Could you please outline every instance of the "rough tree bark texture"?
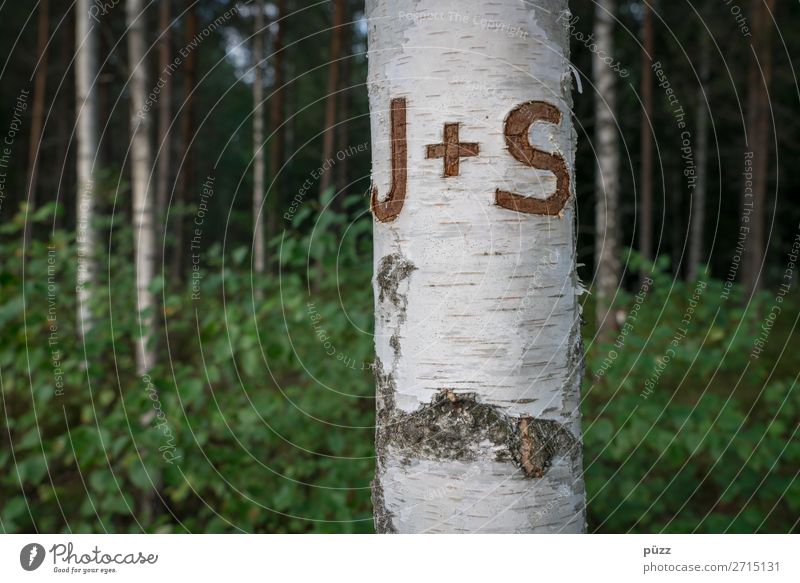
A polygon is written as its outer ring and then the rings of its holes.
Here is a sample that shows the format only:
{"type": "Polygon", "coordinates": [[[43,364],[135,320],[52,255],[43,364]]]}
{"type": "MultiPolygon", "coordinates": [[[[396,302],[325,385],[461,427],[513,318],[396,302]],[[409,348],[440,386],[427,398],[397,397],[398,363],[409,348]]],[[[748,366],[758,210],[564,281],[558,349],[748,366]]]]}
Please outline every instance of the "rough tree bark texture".
{"type": "Polygon", "coordinates": [[[146,42],[144,29],[145,19],[143,0],[127,0],[126,9],[128,28],[128,53],[130,72],[131,116],[131,159],[135,264],[136,271],[137,301],[141,334],[136,344],[136,364],[139,375],[147,372],[154,363],[155,355],[153,342],[155,322],[154,311],[156,304],[154,294],[149,290],[155,274],[155,231],[153,206],[153,197],[149,196],[148,189],[152,167],[151,151],[148,133],[150,115],[145,106],[146,97],[149,90],[147,83],[147,68],[145,58],[146,42]]]}
{"type": "Polygon", "coordinates": [[[254,79],[253,88],[253,145],[254,151],[252,213],[254,225],[253,261],[254,265],[254,271],[259,274],[264,274],[266,265],[266,255],[264,225],[262,214],[265,210],[263,204],[265,189],[265,161],[263,95],[264,91],[263,82],[264,36],[264,9],[263,0],[259,0],[255,5],[254,33],[253,42],[254,79]]]}
{"type": "Polygon", "coordinates": [[[595,290],[598,339],[607,341],[614,327],[614,317],[609,311],[619,284],[620,270],[619,229],[618,225],[619,209],[619,149],[616,116],[616,72],[604,62],[602,56],[614,56],[613,32],[616,9],[616,0],[598,0],[595,9],[595,31],[596,44],[601,53],[593,53],[593,77],[595,84],[595,149],[597,161],[595,192],[595,290]]]}
{"type": "MultiPolygon", "coordinates": [[[[639,251],[644,259],[652,259],[653,230],[653,136],[651,127],[653,111],[653,72],[651,66],[654,60],[654,35],[652,19],[652,9],[648,2],[653,0],[649,0],[643,3],[643,47],[641,67],[641,85],[640,90],[643,105],[640,134],[641,138],[640,197],[641,201],[639,207],[639,251]]],[[[643,272],[642,277],[648,275],[643,272]]]]}
{"type": "Polygon", "coordinates": [[[377,470],[372,492],[378,532],[582,532],[585,526],[579,406],[582,354],[575,254],[574,158],[576,137],[571,120],[571,75],[568,61],[567,0],[516,1],[448,0],[422,4],[413,0],[366,0],[369,34],[369,92],[372,129],[377,411],[377,470]]]}
{"type": "Polygon", "coordinates": [[[90,302],[96,274],[94,258],[96,236],[92,225],[96,186],[94,180],[93,171],[98,148],[97,113],[97,77],[98,73],[97,52],[97,29],[90,16],[90,0],[78,0],[76,7],[76,55],[75,59],[77,127],[76,131],[77,149],[76,167],[77,185],[76,239],[78,252],[77,289],[79,329],[81,336],[91,328],[90,302]]]}
{"type": "Polygon", "coordinates": [[[746,127],[747,149],[753,152],[752,177],[752,196],[745,195],[743,199],[743,213],[749,214],[750,232],[745,251],[744,269],[742,274],[745,287],[752,294],[760,289],[762,272],[766,251],[765,230],[770,147],[770,101],[769,92],[772,76],[773,63],[771,44],[775,0],[752,0],[751,7],[753,25],[753,40],[748,79],[748,97],[746,127]]]}

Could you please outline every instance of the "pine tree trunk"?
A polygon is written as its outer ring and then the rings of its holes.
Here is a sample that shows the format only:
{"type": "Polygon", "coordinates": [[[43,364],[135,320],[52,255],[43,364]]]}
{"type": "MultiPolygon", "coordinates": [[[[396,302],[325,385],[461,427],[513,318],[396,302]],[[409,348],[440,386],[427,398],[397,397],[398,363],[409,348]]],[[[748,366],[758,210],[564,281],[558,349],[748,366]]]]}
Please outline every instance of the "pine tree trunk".
{"type": "Polygon", "coordinates": [[[146,107],[145,102],[148,91],[147,80],[145,25],[145,18],[143,0],[127,0],[128,50],[130,73],[131,117],[131,159],[135,266],[137,293],[137,311],[139,315],[140,337],[136,344],[136,366],[139,374],[145,374],[154,364],[155,295],[149,290],[155,274],[155,234],[153,210],[153,198],[148,192],[152,163],[149,135],[150,114],[146,107]]]}
{"type": "Polygon", "coordinates": [[[648,3],[654,0],[648,0],[643,3],[644,16],[643,25],[643,48],[641,68],[641,86],[640,90],[643,107],[640,132],[641,142],[640,190],[641,194],[639,209],[639,252],[645,260],[652,260],[653,232],[653,138],[651,126],[653,122],[653,71],[651,66],[655,59],[654,52],[654,35],[652,19],[652,9],[648,3]]]}
{"type": "Polygon", "coordinates": [[[38,57],[34,82],[34,94],[31,115],[31,124],[28,157],[28,169],[27,184],[28,188],[27,199],[29,209],[26,218],[24,239],[26,243],[30,235],[30,216],[36,206],[36,196],[38,172],[38,165],[43,125],[47,72],[47,45],[49,37],[49,0],[42,0],[39,5],[39,10],[37,28],[37,53],[38,57]]]}
{"type": "Polygon", "coordinates": [[[746,127],[747,149],[753,153],[752,162],[752,193],[746,187],[743,203],[743,223],[750,228],[749,235],[746,245],[743,272],[743,282],[750,295],[760,289],[763,263],[765,259],[765,228],[770,146],[769,139],[770,131],[769,90],[772,74],[772,60],[771,39],[773,23],[771,16],[774,10],[775,0],[753,0],[751,4],[753,24],[753,53],[751,57],[748,81],[748,98],[746,127]]]}
{"type": "MultiPolygon", "coordinates": [[[[333,0],[333,20],[331,32],[331,42],[328,69],[327,95],[326,95],[322,158],[323,168],[329,165],[329,161],[333,159],[336,130],[335,125],[337,117],[336,113],[337,97],[342,42],[343,28],[343,17],[344,11],[343,0],[333,0]]],[[[324,194],[332,184],[333,167],[323,173],[320,180],[320,194],[324,194]]]]}
{"type": "Polygon", "coordinates": [[[585,523],[579,406],[582,357],[575,251],[574,157],[577,138],[571,120],[572,101],[566,0],[515,1],[451,0],[436,3],[438,18],[415,18],[419,6],[411,0],[366,0],[369,38],[368,83],[372,130],[376,376],[377,391],[376,472],[372,495],[378,532],[583,532],[585,523]]]}
{"type": "Polygon", "coordinates": [[[76,70],[76,104],[77,126],[76,133],[77,147],[76,170],[77,184],[76,203],[76,221],[78,261],[77,275],[78,329],[82,336],[92,328],[92,320],[90,306],[96,275],[95,260],[96,235],[93,226],[96,185],[94,176],[95,162],[98,150],[97,112],[96,85],[94,85],[98,73],[97,52],[97,29],[89,14],[90,0],[78,0],[76,4],[76,70]]]}
{"type": "Polygon", "coordinates": [[[697,179],[692,197],[692,204],[691,231],[687,277],[689,281],[695,281],[699,274],[699,269],[703,259],[703,241],[707,193],[708,137],[708,112],[707,93],[709,89],[708,82],[710,78],[710,41],[708,31],[702,31],[700,42],[700,83],[697,96],[697,111],[696,115],[697,123],[696,159],[697,171],[697,179]]]}
{"type": "Polygon", "coordinates": [[[254,22],[253,55],[254,78],[253,89],[253,152],[254,150],[252,211],[254,226],[254,241],[253,245],[254,253],[254,271],[258,274],[264,274],[266,263],[266,256],[263,214],[265,210],[263,205],[265,189],[264,123],[263,104],[263,72],[264,46],[263,40],[264,30],[264,9],[263,0],[259,0],[255,5],[256,13],[254,22]]]}
{"type": "MultiPolygon", "coordinates": [[[[596,114],[595,147],[598,169],[596,176],[595,229],[595,291],[598,340],[607,341],[614,327],[614,318],[610,311],[614,296],[619,285],[620,273],[619,229],[618,225],[619,205],[619,150],[616,114],[616,73],[604,61],[600,53],[593,54],[593,77],[595,84],[595,108],[596,114]]],[[[604,56],[614,56],[613,32],[616,0],[598,0],[595,9],[595,31],[596,45],[604,56]]]]}
{"type": "MultiPolygon", "coordinates": [[[[184,100],[181,110],[179,137],[180,141],[179,152],[183,153],[183,159],[178,171],[176,190],[176,204],[177,208],[174,233],[175,237],[171,267],[172,279],[177,282],[183,281],[184,255],[184,229],[185,225],[184,214],[190,199],[190,193],[193,187],[193,153],[192,144],[194,129],[194,94],[197,71],[197,50],[190,50],[183,63],[184,70],[183,91],[184,100]]],[[[193,3],[186,13],[185,40],[187,46],[193,42],[198,33],[197,3],[193,3]]]]}
{"type": "MultiPolygon", "coordinates": [[[[351,29],[350,24],[342,25],[341,40],[342,49],[341,54],[341,71],[339,76],[338,97],[339,104],[337,109],[339,121],[336,135],[337,151],[346,151],[349,145],[349,118],[351,94],[350,87],[352,41],[350,33],[351,29]]],[[[345,156],[340,161],[337,157],[337,163],[334,184],[336,192],[340,194],[335,205],[336,209],[344,209],[344,190],[348,185],[348,173],[349,156],[345,156]]],[[[342,22],[349,23],[352,19],[352,15],[348,13],[348,7],[345,2],[342,22]]]]}

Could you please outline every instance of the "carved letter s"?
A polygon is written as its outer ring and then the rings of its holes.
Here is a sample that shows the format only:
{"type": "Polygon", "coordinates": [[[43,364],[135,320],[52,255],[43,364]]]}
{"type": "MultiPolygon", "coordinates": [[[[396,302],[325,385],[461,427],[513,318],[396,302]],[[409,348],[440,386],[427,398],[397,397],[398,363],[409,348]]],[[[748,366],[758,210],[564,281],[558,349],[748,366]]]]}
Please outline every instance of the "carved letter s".
{"type": "Polygon", "coordinates": [[[519,105],[510,112],[505,121],[504,131],[507,147],[513,157],[527,166],[552,172],[556,178],[556,191],[545,199],[538,199],[498,189],[496,191],[495,201],[498,206],[511,210],[523,213],[545,215],[558,215],[565,205],[570,195],[570,180],[567,165],[560,155],[544,152],[531,146],[528,134],[530,126],[535,122],[560,123],[562,114],[555,106],[542,101],[531,101],[519,105]]]}

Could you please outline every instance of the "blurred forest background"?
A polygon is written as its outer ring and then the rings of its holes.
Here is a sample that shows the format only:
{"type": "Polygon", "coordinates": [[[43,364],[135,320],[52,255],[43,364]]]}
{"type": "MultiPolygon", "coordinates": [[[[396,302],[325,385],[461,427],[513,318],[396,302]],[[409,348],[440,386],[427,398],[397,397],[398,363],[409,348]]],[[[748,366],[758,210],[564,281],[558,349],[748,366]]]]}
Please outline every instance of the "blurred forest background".
{"type": "MultiPolygon", "coordinates": [[[[369,211],[370,151],[365,18],[361,0],[232,2],[38,0],[0,3],[0,148],[0,530],[4,532],[371,532],[374,417],[371,218],[369,211]]],[[[797,532],[800,509],[797,366],[797,252],[800,247],[800,177],[792,169],[800,154],[799,90],[794,61],[800,47],[800,4],[771,0],[577,1],[568,19],[575,76],[580,274],[590,293],[584,296],[586,363],[583,404],[589,530],[593,532],[797,532]]]]}

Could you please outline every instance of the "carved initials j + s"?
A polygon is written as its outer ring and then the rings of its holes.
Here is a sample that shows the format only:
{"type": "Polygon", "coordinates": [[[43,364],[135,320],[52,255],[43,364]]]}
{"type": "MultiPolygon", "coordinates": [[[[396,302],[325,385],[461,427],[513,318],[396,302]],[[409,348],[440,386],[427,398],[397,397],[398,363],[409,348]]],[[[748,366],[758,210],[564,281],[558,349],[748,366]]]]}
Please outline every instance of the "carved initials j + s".
{"type": "MultiPolygon", "coordinates": [[[[553,105],[540,101],[530,101],[515,107],[507,116],[504,125],[504,136],[509,153],[518,161],[533,168],[550,171],[556,178],[556,191],[545,199],[538,199],[515,193],[497,189],[495,195],[495,203],[500,207],[520,213],[543,215],[559,215],[569,198],[570,186],[569,170],[562,156],[533,148],[528,137],[530,127],[537,122],[560,124],[562,113],[553,105]]],[[[406,98],[396,98],[391,101],[391,156],[392,182],[389,192],[383,201],[379,201],[377,187],[373,186],[371,192],[371,206],[374,216],[381,222],[391,222],[398,217],[403,207],[406,195],[407,177],[406,98]]],[[[427,146],[426,158],[445,157],[445,177],[458,175],[457,156],[452,171],[448,172],[447,159],[447,131],[455,126],[453,147],[457,147],[459,156],[474,156],[479,154],[479,144],[458,144],[457,124],[445,124],[445,144],[427,146]]]]}

